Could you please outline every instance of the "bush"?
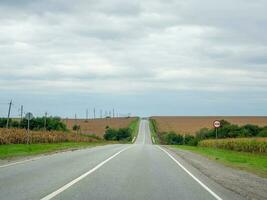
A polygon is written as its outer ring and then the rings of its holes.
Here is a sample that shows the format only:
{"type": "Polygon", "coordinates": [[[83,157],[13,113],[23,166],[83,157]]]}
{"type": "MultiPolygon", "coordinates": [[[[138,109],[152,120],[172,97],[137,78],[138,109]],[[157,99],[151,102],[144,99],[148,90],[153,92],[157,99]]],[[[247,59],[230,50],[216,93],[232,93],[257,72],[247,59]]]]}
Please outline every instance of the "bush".
{"type": "Polygon", "coordinates": [[[72,128],[74,131],[80,130],[80,126],[75,124],[72,128]]]}
{"type": "MultiPolygon", "coordinates": [[[[46,118],[44,117],[39,117],[32,119],[30,122],[30,130],[43,130],[45,125],[45,121],[46,119],[46,130],[51,131],[66,131],[67,129],[66,125],[63,123],[59,117],[51,117],[44,119],[46,118]]],[[[21,122],[20,120],[9,119],[9,127],[14,128],[23,128],[27,129],[28,125],[28,120],[24,118],[21,122]]],[[[7,119],[5,118],[0,118],[0,128],[4,128],[6,127],[7,119]]]]}
{"type": "Polygon", "coordinates": [[[131,140],[131,132],[129,128],[120,128],[121,129],[118,129],[117,134],[117,138],[118,142],[120,140],[131,140]]]}
{"type": "MultiPolygon", "coordinates": [[[[267,127],[262,128],[256,125],[246,124],[248,125],[241,126],[235,125],[228,122],[224,120],[221,120],[221,128],[218,129],[218,138],[231,138],[244,137],[248,137],[263,136],[261,137],[267,136],[266,132],[267,132],[267,127]]],[[[196,137],[200,142],[200,140],[211,139],[216,137],[216,133],[214,128],[211,129],[203,128],[201,130],[196,133],[196,137]]]]}
{"type": "Polygon", "coordinates": [[[198,142],[198,139],[195,137],[191,135],[186,135],[185,138],[185,144],[188,145],[193,146],[197,146],[198,142]]]}
{"type": "Polygon", "coordinates": [[[256,125],[254,125],[248,124],[242,127],[248,131],[250,136],[256,136],[260,131],[260,127],[256,125]]]}
{"type": "MultiPolygon", "coordinates": [[[[46,124],[46,130],[51,131],[67,131],[67,127],[66,126],[61,120],[59,117],[47,117],[49,118],[42,117],[38,117],[36,118],[32,118],[34,119],[30,120],[30,130],[43,130],[45,125],[46,124]],[[46,123],[45,122],[46,120],[46,123]]],[[[27,129],[28,125],[28,120],[24,118],[20,124],[19,122],[19,127],[27,129]]]]}
{"type": "Polygon", "coordinates": [[[172,132],[165,134],[163,137],[165,143],[169,145],[179,144],[183,144],[183,136],[177,134],[173,132],[172,132]]]}
{"type": "MultiPolygon", "coordinates": [[[[20,127],[20,122],[16,120],[14,120],[10,118],[9,121],[9,127],[18,128],[20,127]]],[[[0,128],[6,128],[7,120],[7,118],[0,118],[0,128]]]]}
{"type": "Polygon", "coordinates": [[[104,135],[104,139],[107,140],[117,140],[117,131],[115,129],[109,128],[108,128],[105,133],[104,135]]]}
{"type": "Polygon", "coordinates": [[[267,137],[267,127],[264,127],[259,133],[257,136],[262,137],[267,137]]]}
{"type": "Polygon", "coordinates": [[[130,141],[132,140],[132,136],[131,131],[129,128],[124,128],[116,129],[108,128],[105,133],[104,135],[104,139],[109,140],[113,140],[113,141],[117,140],[118,141],[125,140],[130,141]]]}

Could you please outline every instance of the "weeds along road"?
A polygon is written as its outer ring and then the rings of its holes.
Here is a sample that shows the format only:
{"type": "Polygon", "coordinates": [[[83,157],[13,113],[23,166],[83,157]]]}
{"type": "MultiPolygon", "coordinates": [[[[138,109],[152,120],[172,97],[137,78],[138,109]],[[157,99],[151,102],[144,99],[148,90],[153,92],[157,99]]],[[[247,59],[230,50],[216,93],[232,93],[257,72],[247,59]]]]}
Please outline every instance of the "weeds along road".
{"type": "Polygon", "coordinates": [[[135,144],[115,145],[109,145],[70,152],[66,152],[42,157],[36,160],[0,167],[0,189],[1,199],[19,200],[24,199],[41,199],[45,200],[52,199],[67,199],[120,200],[156,200],[171,199],[194,200],[225,199],[240,199],[240,197],[218,185],[208,178],[204,176],[187,164],[183,162],[180,158],[162,147],[156,145],[152,145],[148,121],[142,120],[140,124],[139,133],[135,144]]]}

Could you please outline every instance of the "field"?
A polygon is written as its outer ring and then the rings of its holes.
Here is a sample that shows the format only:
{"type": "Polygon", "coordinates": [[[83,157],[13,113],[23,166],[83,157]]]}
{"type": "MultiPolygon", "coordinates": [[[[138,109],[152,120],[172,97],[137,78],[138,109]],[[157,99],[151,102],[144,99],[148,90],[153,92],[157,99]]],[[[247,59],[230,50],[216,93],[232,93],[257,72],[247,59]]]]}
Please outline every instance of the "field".
{"type": "Polygon", "coordinates": [[[190,116],[186,117],[180,116],[182,117],[178,117],[174,116],[176,117],[150,117],[155,120],[156,120],[157,126],[159,132],[166,132],[173,131],[177,133],[194,135],[196,132],[202,128],[212,128],[213,126],[213,121],[216,120],[221,120],[223,119],[230,122],[230,123],[239,125],[252,124],[260,126],[267,126],[267,117],[239,117],[241,116],[235,117],[224,116],[216,117],[192,117],[190,116]]]}
{"type": "Polygon", "coordinates": [[[114,129],[123,128],[129,127],[131,123],[135,120],[136,120],[136,117],[133,117],[129,118],[115,118],[95,119],[90,119],[86,121],[85,119],[77,119],[79,120],[71,119],[66,119],[62,121],[66,123],[68,129],[72,131],[72,127],[76,124],[80,126],[81,128],[81,133],[84,134],[94,134],[99,137],[103,137],[104,134],[107,126],[111,128],[116,128],[114,129]]]}

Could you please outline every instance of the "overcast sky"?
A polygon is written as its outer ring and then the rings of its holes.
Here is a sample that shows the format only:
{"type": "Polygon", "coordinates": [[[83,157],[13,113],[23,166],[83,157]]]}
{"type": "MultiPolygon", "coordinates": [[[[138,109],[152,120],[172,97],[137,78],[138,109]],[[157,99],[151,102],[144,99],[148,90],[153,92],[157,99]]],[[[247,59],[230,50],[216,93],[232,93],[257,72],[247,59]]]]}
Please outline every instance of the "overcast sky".
{"type": "Polygon", "coordinates": [[[115,108],[116,112],[143,116],[160,115],[267,115],[267,0],[157,0],[74,0],[0,0],[0,117],[7,114],[7,102],[12,98],[14,102],[12,114],[17,116],[19,107],[22,103],[27,111],[31,111],[36,115],[41,115],[46,111],[52,115],[73,117],[75,113],[84,118],[87,107],[92,115],[92,108],[107,110],[115,108]]]}

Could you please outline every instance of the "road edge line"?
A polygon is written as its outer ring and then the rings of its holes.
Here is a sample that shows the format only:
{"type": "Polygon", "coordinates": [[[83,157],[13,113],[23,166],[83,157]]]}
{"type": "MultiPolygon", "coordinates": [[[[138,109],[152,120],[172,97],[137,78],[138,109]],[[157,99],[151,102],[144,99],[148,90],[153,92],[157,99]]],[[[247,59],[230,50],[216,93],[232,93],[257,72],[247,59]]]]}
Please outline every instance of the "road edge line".
{"type": "Polygon", "coordinates": [[[42,158],[41,155],[40,157],[32,158],[33,159],[28,159],[20,161],[13,162],[8,164],[0,165],[0,168],[3,168],[16,165],[19,164],[21,164],[29,162],[38,160],[42,158]]]}
{"type": "Polygon", "coordinates": [[[55,191],[49,194],[42,198],[40,199],[43,200],[49,200],[53,198],[59,194],[66,190],[70,187],[83,179],[95,171],[100,168],[105,164],[117,156],[121,153],[133,147],[134,146],[129,146],[125,148],[124,148],[111,156],[97,165],[96,166],[85,173],[81,175],[75,179],[61,187],[55,191]]]}
{"type": "Polygon", "coordinates": [[[218,200],[224,200],[220,197],[207,186],[201,181],[196,177],[188,170],[178,161],[167,151],[161,147],[159,146],[157,146],[160,150],[167,154],[176,164],[180,167],[189,175],[198,183],[207,191],[214,197],[218,200]]]}

